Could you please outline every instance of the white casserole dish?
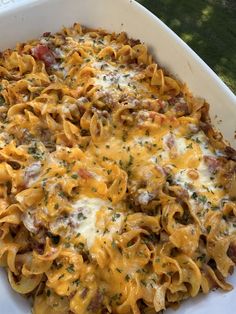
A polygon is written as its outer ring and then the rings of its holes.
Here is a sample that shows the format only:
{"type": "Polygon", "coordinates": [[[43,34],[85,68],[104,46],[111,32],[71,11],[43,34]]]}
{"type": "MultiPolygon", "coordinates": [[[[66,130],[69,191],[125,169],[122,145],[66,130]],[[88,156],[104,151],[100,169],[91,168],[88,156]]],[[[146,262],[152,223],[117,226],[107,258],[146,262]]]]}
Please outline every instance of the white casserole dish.
{"type": "MultiPolygon", "coordinates": [[[[43,33],[47,31],[54,32],[60,30],[63,25],[69,26],[75,22],[94,28],[103,28],[114,32],[126,31],[130,37],[139,39],[147,44],[160,64],[182,81],[186,82],[193,94],[205,98],[211,105],[210,111],[213,122],[232,146],[236,148],[236,139],[234,138],[236,129],[236,98],[233,94],[210,68],[176,35],[156,17],[133,0],[32,0],[0,0],[0,50],[15,46],[16,42],[20,42],[39,37],[43,33]]],[[[165,313],[198,314],[203,314],[211,312],[215,314],[231,314],[235,312],[236,304],[236,289],[229,293],[223,293],[219,291],[213,292],[206,297],[202,296],[187,301],[176,311],[169,310],[165,313]]],[[[22,314],[31,313],[29,302],[12,292],[7,282],[5,273],[1,269],[0,292],[0,314],[22,314]]],[[[236,279],[233,275],[229,280],[236,288],[236,279]]]]}

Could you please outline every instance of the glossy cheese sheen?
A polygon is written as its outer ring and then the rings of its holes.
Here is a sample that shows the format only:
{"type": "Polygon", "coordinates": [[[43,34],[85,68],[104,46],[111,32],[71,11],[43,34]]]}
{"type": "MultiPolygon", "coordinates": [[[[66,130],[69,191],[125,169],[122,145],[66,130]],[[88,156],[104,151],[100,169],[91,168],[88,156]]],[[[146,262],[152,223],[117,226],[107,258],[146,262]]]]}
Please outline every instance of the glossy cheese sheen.
{"type": "Polygon", "coordinates": [[[133,79],[137,73],[137,72],[131,70],[127,71],[117,71],[117,67],[106,63],[96,63],[91,66],[95,66],[96,68],[101,69],[102,66],[104,70],[102,74],[98,74],[95,80],[95,84],[100,86],[105,90],[115,86],[119,86],[120,89],[127,89],[128,86],[129,88],[129,84],[131,84],[135,82],[133,79]]]}
{"type": "Polygon", "coordinates": [[[97,237],[101,237],[105,236],[112,239],[112,234],[118,232],[120,228],[121,221],[123,214],[118,212],[115,213],[116,220],[112,221],[112,215],[114,215],[114,209],[112,203],[98,198],[91,198],[82,196],[79,200],[72,204],[72,210],[69,214],[65,219],[60,219],[51,224],[50,228],[53,233],[60,233],[65,229],[67,236],[74,236],[81,237],[85,242],[89,250],[95,243],[97,237]],[[105,222],[105,218],[106,216],[109,222],[105,222]]]}
{"type": "MultiPolygon", "coordinates": [[[[89,249],[93,244],[94,240],[96,236],[96,219],[97,213],[103,206],[107,206],[107,202],[102,201],[101,199],[95,198],[82,198],[72,205],[72,206],[75,212],[83,215],[81,219],[79,219],[80,221],[78,226],[74,232],[79,233],[85,238],[89,249]]],[[[78,221],[78,216],[73,218],[76,220],[74,221],[78,221]]]]}

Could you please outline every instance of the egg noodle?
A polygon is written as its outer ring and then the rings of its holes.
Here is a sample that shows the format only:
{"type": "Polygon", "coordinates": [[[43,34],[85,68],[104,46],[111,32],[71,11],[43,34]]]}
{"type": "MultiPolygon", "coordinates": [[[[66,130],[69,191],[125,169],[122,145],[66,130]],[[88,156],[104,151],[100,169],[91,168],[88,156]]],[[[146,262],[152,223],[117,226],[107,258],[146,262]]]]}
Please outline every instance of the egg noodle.
{"type": "Polygon", "coordinates": [[[236,171],[235,153],[212,127],[208,115],[208,106],[203,100],[193,98],[187,87],[171,77],[154,62],[145,45],[136,40],[129,39],[125,33],[117,34],[83,28],[77,23],[71,28],[66,28],[54,35],[46,32],[40,39],[20,44],[13,50],[5,50],[0,55],[0,263],[7,269],[9,282],[14,290],[33,299],[33,314],[88,313],[151,314],[177,305],[183,300],[218,287],[227,291],[233,289],[224,279],[232,272],[236,256],[236,205],[229,195],[229,188],[236,171]]]}

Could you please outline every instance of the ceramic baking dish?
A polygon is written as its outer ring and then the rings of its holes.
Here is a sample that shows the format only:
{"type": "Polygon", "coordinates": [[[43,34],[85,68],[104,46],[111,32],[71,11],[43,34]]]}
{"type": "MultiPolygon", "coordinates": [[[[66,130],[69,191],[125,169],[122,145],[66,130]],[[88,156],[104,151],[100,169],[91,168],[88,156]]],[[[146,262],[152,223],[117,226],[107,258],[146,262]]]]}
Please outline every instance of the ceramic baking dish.
{"type": "MultiPolygon", "coordinates": [[[[63,25],[68,26],[76,22],[86,26],[104,29],[117,32],[126,31],[130,37],[136,38],[146,43],[158,62],[179,79],[187,84],[194,95],[205,98],[211,105],[210,113],[213,122],[232,146],[236,148],[235,132],[236,128],[236,97],[211,69],[173,32],[157,18],[135,1],[131,0],[0,0],[0,50],[14,46],[16,43],[39,37],[42,33],[49,31],[54,32],[60,30],[63,25]]],[[[176,311],[169,310],[165,313],[198,314],[212,313],[217,314],[230,314],[235,313],[236,305],[236,289],[228,293],[216,291],[207,296],[201,296],[187,301],[176,311]]],[[[30,302],[12,292],[8,284],[4,271],[0,271],[0,314],[22,314],[31,313],[30,302]]],[[[236,279],[233,275],[229,280],[236,286],[236,279]]]]}

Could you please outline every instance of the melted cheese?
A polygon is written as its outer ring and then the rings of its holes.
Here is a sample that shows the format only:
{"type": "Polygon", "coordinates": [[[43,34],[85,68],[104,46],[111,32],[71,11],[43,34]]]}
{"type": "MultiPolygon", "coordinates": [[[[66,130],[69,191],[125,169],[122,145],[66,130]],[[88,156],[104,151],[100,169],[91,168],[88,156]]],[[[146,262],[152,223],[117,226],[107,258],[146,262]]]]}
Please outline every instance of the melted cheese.
{"type": "Polygon", "coordinates": [[[96,219],[97,213],[102,207],[107,205],[107,203],[100,199],[94,198],[82,198],[72,205],[75,215],[73,215],[73,221],[75,225],[75,230],[73,230],[77,233],[80,233],[86,240],[87,244],[89,248],[93,245],[96,234],[97,229],[96,228],[96,219]],[[78,213],[82,214],[82,218],[80,218],[78,223],[78,213]],[[76,216],[77,213],[77,218],[76,216]]]}
{"type": "Polygon", "coordinates": [[[51,223],[50,228],[53,233],[59,233],[66,230],[66,236],[75,236],[73,235],[81,236],[86,241],[88,249],[89,249],[94,245],[96,237],[107,236],[112,239],[112,234],[116,233],[120,228],[121,223],[123,218],[123,214],[119,212],[114,212],[113,206],[111,202],[96,198],[81,197],[79,200],[72,204],[72,210],[65,218],[56,220],[55,222],[51,223]],[[105,217],[109,218],[109,224],[104,222],[105,217]],[[99,223],[96,222],[99,218],[99,223]]]}
{"type": "Polygon", "coordinates": [[[109,90],[112,94],[116,94],[123,91],[124,90],[133,91],[137,83],[134,79],[135,76],[137,72],[129,69],[130,70],[124,69],[126,70],[117,71],[117,67],[112,65],[111,64],[102,62],[100,66],[98,61],[95,64],[96,67],[101,69],[103,66],[103,70],[98,73],[95,79],[95,85],[99,86],[105,91],[109,90]]]}

